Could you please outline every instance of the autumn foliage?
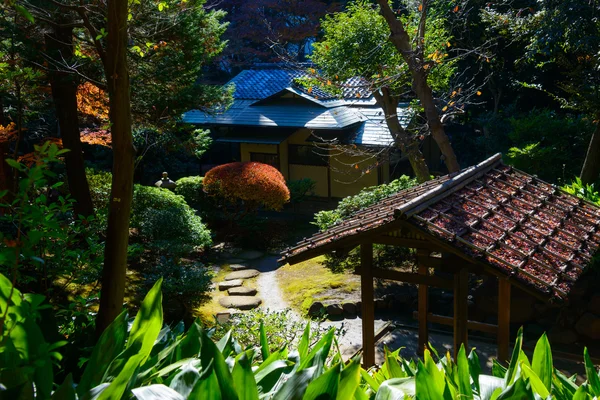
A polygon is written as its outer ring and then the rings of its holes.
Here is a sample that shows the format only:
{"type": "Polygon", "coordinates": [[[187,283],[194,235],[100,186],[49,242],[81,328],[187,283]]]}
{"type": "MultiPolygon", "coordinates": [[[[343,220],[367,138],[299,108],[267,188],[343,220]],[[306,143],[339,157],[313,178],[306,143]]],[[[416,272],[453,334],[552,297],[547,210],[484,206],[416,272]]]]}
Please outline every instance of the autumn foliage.
{"type": "Polygon", "coordinates": [[[290,192],[281,173],[275,168],[266,164],[255,162],[235,162],[218,166],[207,172],[203,181],[204,189],[209,195],[219,197],[231,203],[237,203],[242,200],[248,208],[261,206],[271,210],[280,210],[290,198],[290,192]]]}

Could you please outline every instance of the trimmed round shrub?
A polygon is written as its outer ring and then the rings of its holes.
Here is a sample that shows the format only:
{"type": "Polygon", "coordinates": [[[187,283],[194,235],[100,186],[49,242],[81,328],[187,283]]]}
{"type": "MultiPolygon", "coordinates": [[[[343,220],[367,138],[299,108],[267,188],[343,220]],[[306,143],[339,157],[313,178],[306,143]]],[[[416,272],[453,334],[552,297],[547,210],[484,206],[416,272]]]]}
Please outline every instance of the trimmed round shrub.
{"type": "Polygon", "coordinates": [[[138,229],[140,237],[154,247],[158,247],[162,250],[173,254],[191,251],[195,247],[208,247],[212,242],[210,232],[202,222],[201,218],[195,214],[194,210],[188,206],[183,197],[168,190],[154,187],[135,185],[132,209],[131,226],[138,229]]]}
{"type": "Polygon", "coordinates": [[[255,162],[235,162],[218,166],[207,172],[203,181],[205,192],[210,195],[218,197],[235,204],[242,200],[246,209],[253,209],[261,206],[271,210],[280,210],[290,198],[290,192],[282,175],[276,168],[266,164],[255,162]]]}
{"type": "Polygon", "coordinates": [[[197,210],[200,210],[207,206],[208,200],[204,192],[203,183],[204,177],[198,176],[190,176],[188,177],[184,177],[176,181],[175,193],[184,197],[187,204],[197,210]]]}

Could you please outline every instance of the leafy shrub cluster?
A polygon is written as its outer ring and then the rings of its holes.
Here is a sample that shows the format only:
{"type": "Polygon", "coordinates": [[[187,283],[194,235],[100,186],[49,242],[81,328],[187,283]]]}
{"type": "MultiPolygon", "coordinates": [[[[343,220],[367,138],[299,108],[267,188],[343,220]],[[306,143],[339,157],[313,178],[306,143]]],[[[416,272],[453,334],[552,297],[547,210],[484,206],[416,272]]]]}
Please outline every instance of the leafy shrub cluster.
{"type": "MultiPolygon", "coordinates": [[[[205,247],[210,245],[212,241],[210,232],[203,223],[202,220],[186,202],[183,196],[178,195],[168,190],[149,186],[135,184],[131,215],[131,227],[138,229],[140,237],[151,247],[173,254],[181,254],[189,251],[195,247],[205,247]]],[[[110,187],[112,176],[109,172],[95,172],[88,170],[88,180],[93,201],[99,216],[107,215],[107,209],[110,193],[110,187]]]]}
{"type": "Polygon", "coordinates": [[[448,355],[441,357],[433,350],[425,350],[424,360],[406,360],[399,355],[400,349],[390,353],[386,347],[383,366],[366,371],[360,367],[360,356],[344,362],[337,347],[333,328],[311,345],[310,325],[306,326],[295,348],[284,345],[272,351],[264,324],[259,324],[258,341],[244,348],[230,330],[216,344],[196,320],[186,332],[181,323],[171,328],[163,325],[161,279],[151,288],[131,325],[125,311],[103,332],[83,370],[76,386],[70,373],[61,383],[54,381],[53,362],[60,360],[61,342],[48,343],[36,321],[44,300],[42,296],[22,295],[5,276],[0,275],[0,350],[3,362],[0,367],[3,398],[18,398],[75,400],[79,398],[118,399],[122,398],[153,399],[342,399],[403,399],[414,398],[422,400],[459,399],[485,400],[524,399],[591,400],[600,396],[600,378],[586,348],[583,355],[588,380],[579,386],[575,378],[566,376],[554,367],[550,345],[545,334],[538,340],[531,360],[522,350],[523,336],[519,329],[510,363],[505,367],[495,360],[491,375],[482,375],[479,358],[473,349],[468,355],[462,346],[454,360],[448,355]]]}
{"type": "Polygon", "coordinates": [[[103,244],[99,238],[99,227],[94,217],[83,218],[74,215],[73,206],[74,200],[68,197],[63,197],[57,190],[63,183],[50,184],[57,179],[51,167],[66,150],[61,150],[55,145],[47,142],[40,146],[35,146],[37,162],[29,166],[13,160],[6,160],[19,174],[18,192],[11,195],[6,191],[0,192],[0,249],[0,272],[13,276],[20,287],[36,292],[44,292],[53,300],[62,295],[67,286],[74,283],[85,284],[95,281],[99,276],[103,260],[103,244]]]}
{"type": "Polygon", "coordinates": [[[290,201],[290,192],[281,173],[275,168],[266,164],[255,162],[236,162],[218,166],[207,172],[203,181],[204,189],[209,195],[218,197],[230,204],[238,204],[242,202],[246,210],[255,210],[262,206],[269,210],[280,210],[286,202],[290,201]]]}
{"type": "MultiPolygon", "coordinates": [[[[356,195],[347,197],[340,201],[336,209],[316,213],[313,224],[319,227],[320,230],[325,230],[359,210],[369,206],[393,194],[416,185],[417,180],[404,175],[388,184],[369,187],[363,189],[356,195]]],[[[408,249],[376,244],[374,247],[374,255],[378,263],[382,267],[396,267],[404,261],[410,260],[412,252],[408,249]]],[[[345,270],[352,270],[360,265],[360,254],[359,249],[355,249],[346,254],[342,254],[330,253],[325,256],[324,265],[334,272],[341,272],[345,270]]]]}
{"type": "Polygon", "coordinates": [[[290,203],[295,204],[304,201],[308,196],[313,195],[316,183],[315,181],[309,178],[305,178],[303,179],[287,181],[287,186],[290,193],[290,203]]]}
{"type": "Polygon", "coordinates": [[[168,190],[149,186],[135,185],[132,206],[131,227],[138,228],[140,237],[151,246],[173,254],[180,254],[191,251],[195,247],[205,247],[210,245],[212,241],[210,232],[202,222],[201,218],[197,216],[192,208],[187,205],[184,198],[168,190]]]}
{"type": "Polygon", "coordinates": [[[328,211],[321,211],[315,214],[314,223],[320,230],[324,230],[361,209],[369,206],[393,194],[416,185],[417,183],[416,179],[404,175],[399,178],[387,184],[368,187],[363,189],[356,195],[347,197],[340,201],[336,209],[328,211]]]}
{"type": "Polygon", "coordinates": [[[182,264],[173,258],[161,257],[151,270],[145,274],[147,286],[150,287],[159,279],[163,279],[162,289],[165,295],[165,300],[168,301],[174,310],[172,317],[179,316],[178,320],[187,320],[193,313],[195,309],[210,299],[210,295],[213,273],[214,272],[199,262],[188,264],[182,264]]]}
{"type": "Polygon", "coordinates": [[[587,200],[600,206],[600,194],[595,189],[594,184],[589,184],[585,185],[578,176],[577,178],[568,185],[565,185],[561,188],[567,192],[567,193],[578,196],[580,198],[587,200]]]}

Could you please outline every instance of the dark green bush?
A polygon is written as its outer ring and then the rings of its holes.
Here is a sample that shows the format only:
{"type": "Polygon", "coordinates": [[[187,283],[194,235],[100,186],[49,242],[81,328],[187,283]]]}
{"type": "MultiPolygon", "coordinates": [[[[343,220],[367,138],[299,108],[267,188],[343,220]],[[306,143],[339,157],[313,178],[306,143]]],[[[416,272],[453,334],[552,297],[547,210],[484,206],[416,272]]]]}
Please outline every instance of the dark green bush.
{"type": "Polygon", "coordinates": [[[208,269],[204,264],[198,262],[190,264],[184,264],[177,260],[172,258],[161,257],[158,261],[145,276],[149,289],[159,278],[163,277],[163,284],[162,288],[165,299],[172,306],[176,308],[175,314],[181,313],[181,315],[173,315],[175,320],[188,319],[193,313],[194,309],[198,307],[210,299],[210,294],[213,274],[212,270],[208,269]]]}
{"type": "Polygon", "coordinates": [[[198,210],[201,206],[206,200],[206,196],[203,189],[203,177],[199,176],[187,176],[189,177],[184,177],[176,181],[177,187],[176,185],[175,192],[177,194],[183,196],[187,204],[194,208],[198,210]]]}
{"type": "Polygon", "coordinates": [[[154,187],[135,185],[132,207],[131,226],[138,229],[140,237],[152,247],[157,248],[170,254],[180,254],[191,251],[195,247],[205,247],[210,245],[212,241],[210,232],[202,222],[201,218],[195,214],[194,210],[187,205],[183,197],[168,190],[154,187]]]}
{"type": "Polygon", "coordinates": [[[305,200],[309,196],[313,195],[316,182],[308,177],[303,179],[287,181],[286,183],[290,192],[290,204],[296,204],[305,200]]]}

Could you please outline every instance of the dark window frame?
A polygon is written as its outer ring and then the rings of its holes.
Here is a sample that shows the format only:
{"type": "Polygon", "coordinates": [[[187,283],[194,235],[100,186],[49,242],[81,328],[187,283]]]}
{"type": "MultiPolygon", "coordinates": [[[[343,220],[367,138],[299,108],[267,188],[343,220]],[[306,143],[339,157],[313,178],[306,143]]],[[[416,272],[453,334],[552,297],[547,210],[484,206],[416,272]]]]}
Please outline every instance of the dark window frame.
{"type": "Polygon", "coordinates": [[[322,156],[316,153],[315,150],[316,146],[308,145],[294,145],[290,144],[288,147],[288,160],[289,164],[299,165],[316,166],[321,166],[326,167],[330,163],[326,156],[322,156]]]}
{"type": "Polygon", "coordinates": [[[280,168],[280,159],[279,154],[275,153],[254,152],[250,152],[250,161],[263,163],[269,165],[273,166],[279,170],[280,168]],[[269,158],[273,158],[273,162],[266,162],[268,161],[264,160],[269,158]],[[259,156],[257,157],[263,159],[255,159],[255,156],[259,156]]]}

